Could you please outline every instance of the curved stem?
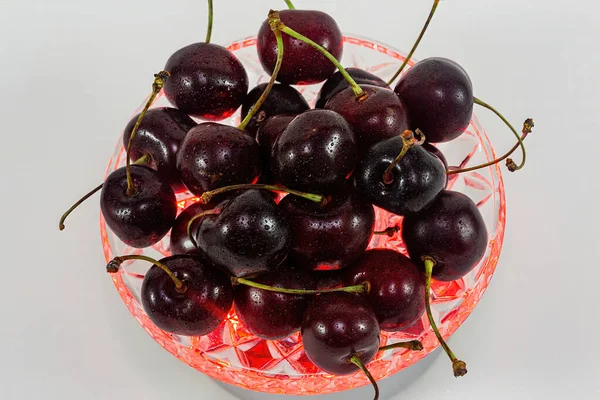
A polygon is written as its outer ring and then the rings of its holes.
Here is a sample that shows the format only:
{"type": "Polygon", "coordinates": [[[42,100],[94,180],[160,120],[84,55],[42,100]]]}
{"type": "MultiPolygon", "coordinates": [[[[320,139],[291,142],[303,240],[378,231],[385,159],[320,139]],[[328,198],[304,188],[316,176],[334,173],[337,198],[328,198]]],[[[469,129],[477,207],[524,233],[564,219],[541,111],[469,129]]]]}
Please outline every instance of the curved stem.
{"type": "Polygon", "coordinates": [[[434,3],[425,24],[422,29],[418,37],[411,50],[398,70],[394,75],[388,82],[388,85],[392,86],[391,85],[394,81],[401,73],[409,62],[420,43],[434,15],[439,4],[440,0],[434,0],[434,3]]]}
{"type": "Polygon", "coordinates": [[[455,356],[441,335],[433,318],[431,310],[430,301],[431,284],[433,267],[435,266],[436,262],[433,258],[427,256],[423,258],[426,276],[425,289],[425,300],[426,312],[431,326],[440,344],[452,362],[455,377],[459,377],[467,374],[466,363],[456,358],[455,356]]]}
{"type": "MultiPolygon", "coordinates": [[[[67,217],[81,204],[90,197],[97,192],[102,189],[104,182],[86,194],[69,208],[61,217],[59,221],[59,230],[61,231],[65,229],[64,223],[67,217]]],[[[145,163],[151,159],[151,155],[147,154],[138,159],[133,165],[140,165],[145,163]]]]}
{"type": "Polygon", "coordinates": [[[413,341],[396,343],[389,345],[380,347],[378,351],[384,351],[392,349],[400,348],[404,348],[408,349],[412,351],[421,351],[423,350],[423,346],[421,342],[417,340],[411,340],[413,341]]]}
{"type": "Polygon", "coordinates": [[[284,0],[286,4],[290,10],[294,10],[296,9],[292,2],[290,1],[292,0],[284,0]]]}
{"type": "MultiPolygon", "coordinates": [[[[521,166],[517,166],[514,162],[509,156],[515,151],[523,144],[523,140],[531,133],[534,126],[534,122],[532,119],[528,119],[524,122],[522,130],[522,134],[519,138],[519,141],[506,153],[502,156],[496,159],[486,163],[464,169],[452,170],[447,171],[447,175],[449,175],[473,171],[494,165],[506,159],[507,161],[507,166],[511,172],[513,172],[523,167],[525,160],[525,152],[523,146],[523,154],[524,156],[522,161],[521,166]]],[[[510,127],[514,132],[514,128],[510,127]]]]}
{"type": "Polygon", "coordinates": [[[371,383],[375,391],[374,400],[378,400],[379,398],[379,389],[377,383],[373,377],[364,364],[363,364],[358,355],[354,354],[350,359],[350,363],[351,362],[364,372],[371,383]]]}
{"type": "Polygon", "coordinates": [[[206,38],[205,43],[210,43],[212,33],[213,21],[213,0],[208,0],[208,21],[206,38]]]}
{"type": "Polygon", "coordinates": [[[106,266],[108,273],[114,273],[118,272],[119,268],[124,261],[131,260],[141,260],[149,262],[155,265],[163,270],[171,278],[175,285],[177,292],[184,293],[187,289],[186,287],[180,279],[178,279],[170,269],[162,263],[150,257],[142,255],[124,255],[113,258],[106,266]]]}
{"type": "Polygon", "coordinates": [[[397,226],[392,226],[394,227],[389,227],[384,230],[380,231],[376,231],[372,234],[377,235],[386,235],[390,237],[392,237],[401,229],[397,226]]]}
{"type": "Polygon", "coordinates": [[[290,28],[286,26],[283,22],[279,22],[278,27],[280,31],[297,39],[315,48],[331,61],[338,69],[342,75],[347,81],[352,89],[358,101],[367,98],[367,95],[364,91],[347,72],[336,58],[324,48],[310,39],[290,28]]]}
{"type": "Polygon", "coordinates": [[[277,186],[265,184],[238,184],[219,188],[211,191],[204,192],[201,197],[202,203],[207,204],[215,196],[229,191],[249,189],[263,189],[267,190],[287,193],[310,200],[314,202],[321,203],[322,205],[326,204],[326,197],[321,195],[297,191],[295,190],[277,186]]]}
{"type": "Polygon", "coordinates": [[[279,16],[279,12],[271,10],[269,13],[269,23],[275,35],[277,43],[277,58],[275,67],[268,83],[263,92],[255,104],[250,110],[238,127],[239,130],[244,130],[248,124],[259,110],[268,96],[275,82],[283,61],[284,46],[281,33],[277,27],[280,21],[279,16]]]}
{"type": "Polygon", "coordinates": [[[263,290],[274,292],[289,294],[308,295],[312,295],[324,293],[337,292],[360,293],[368,293],[370,290],[370,282],[365,282],[359,285],[349,286],[337,288],[317,290],[307,289],[295,289],[279,288],[259,283],[242,278],[231,277],[231,280],[234,285],[243,285],[252,287],[263,290]]]}
{"type": "Polygon", "coordinates": [[[211,210],[204,211],[194,216],[194,217],[190,219],[187,225],[187,235],[188,237],[196,248],[198,248],[198,246],[194,236],[191,235],[191,230],[192,226],[195,221],[208,215],[216,215],[220,214],[220,210],[213,209],[211,210]]]}
{"type": "Polygon", "coordinates": [[[401,151],[396,158],[386,169],[383,175],[382,180],[384,184],[389,185],[393,183],[395,179],[394,175],[392,171],[396,166],[403,158],[410,148],[416,145],[420,145],[424,143],[425,139],[424,135],[418,130],[417,130],[421,137],[418,141],[414,136],[414,132],[407,130],[401,135],[403,142],[403,146],[401,151]]]}
{"type": "Polygon", "coordinates": [[[134,186],[130,171],[130,155],[132,147],[132,143],[136,133],[146,113],[160,91],[170,73],[166,71],[162,71],[154,75],[155,79],[152,85],[152,92],[138,118],[131,133],[127,147],[126,165],[127,185],[127,195],[131,196],[136,193],[136,189],[134,186]]]}

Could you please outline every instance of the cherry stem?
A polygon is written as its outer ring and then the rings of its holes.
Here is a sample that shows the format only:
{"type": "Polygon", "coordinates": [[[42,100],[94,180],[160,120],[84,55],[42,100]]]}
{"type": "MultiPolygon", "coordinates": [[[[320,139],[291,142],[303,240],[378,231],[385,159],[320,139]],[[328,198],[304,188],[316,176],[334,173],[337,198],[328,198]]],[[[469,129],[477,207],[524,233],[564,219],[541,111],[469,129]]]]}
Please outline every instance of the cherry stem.
{"type": "Polygon", "coordinates": [[[170,73],[166,71],[162,71],[154,75],[154,81],[152,85],[152,92],[138,118],[131,133],[127,148],[126,166],[127,186],[127,195],[131,196],[135,194],[137,190],[134,186],[130,170],[130,156],[132,147],[132,143],[136,133],[146,113],[160,91],[170,73]]]}
{"type": "Polygon", "coordinates": [[[316,290],[308,289],[295,289],[279,288],[259,283],[243,278],[231,277],[231,280],[234,285],[243,285],[263,290],[280,293],[304,295],[314,295],[324,293],[338,292],[359,293],[369,293],[371,286],[369,282],[363,282],[362,284],[337,288],[316,290]]]}
{"type": "Polygon", "coordinates": [[[150,257],[142,255],[124,255],[122,256],[118,256],[112,259],[106,266],[107,272],[111,273],[115,273],[119,271],[119,268],[124,261],[131,260],[141,260],[149,262],[155,265],[163,270],[171,278],[175,285],[176,289],[178,293],[184,293],[187,289],[187,288],[180,279],[178,279],[170,269],[162,263],[150,257]]]}
{"type": "Polygon", "coordinates": [[[344,78],[346,79],[355,95],[357,100],[364,100],[367,96],[367,94],[347,72],[336,58],[323,47],[308,38],[288,27],[281,21],[278,24],[278,29],[282,32],[295,38],[315,48],[331,61],[338,69],[344,78]]]}
{"type": "Polygon", "coordinates": [[[277,42],[277,58],[275,67],[268,83],[261,95],[255,104],[250,110],[238,127],[239,130],[244,130],[248,124],[259,110],[267,98],[274,85],[282,64],[283,59],[284,47],[281,31],[277,28],[280,21],[278,11],[271,10],[269,13],[268,21],[275,35],[277,42]]]}
{"type": "Polygon", "coordinates": [[[212,33],[213,21],[213,0],[208,0],[208,21],[206,39],[205,43],[210,43],[212,33]]]}
{"type": "Polygon", "coordinates": [[[187,235],[188,237],[196,248],[199,248],[195,239],[191,234],[191,228],[193,224],[195,221],[208,215],[216,215],[220,214],[221,210],[212,209],[210,210],[204,211],[196,215],[192,218],[189,221],[187,225],[187,235]]]}
{"type": "Polygon", "coordinates": [[[413,351],[422,351],[424,348],[422,343],[418,340],[411,340],[413,341],[405,342],[401,342],[388,345],[380,347],[378,351],[384,351],[399,348],[404,348],[413,351]]]}
{"type": "MultiPolygon", "coordinates": [[[[97,192],[102,189],[104,182],[86,194],[69,208],[61,217],[59,223],[59,230],[61,231],[65,229],[64,223],[67,217],[81,204],[90,197],[97,192]]],[[[145,163],[151,159],[151,157],[149,154],[145,154],[145,155],[139,158],[133,165],[140,165],[145,163]]]]}
{"type": "Polygon", "coordinates": [[[431,326],[440,344],[452,362],[455,377],[463,376],[467,373],[466,364],[464,361],[457,359],[443,338],[439,331],[432,315],[430,303],[431,284],[433,268],[436,264],[436,260],[426,255],[423,259],[425,267],[426,280],[425,283],[425,300],[426,312],[431,326]]]}
{"type": "Polygon", "coordinates": [[[294,10],[296,9],[292,2],[290,1],[292,0],[284,0],[286,4],[290,10],[294,10]]]}
{"type": "Polygon", "coordinates": [[[298,191],[288,188],[265,184],[239,184],[235,185],[227,186],[210,191],[204,192],[201,197],[202,204],[207,204],[215,196],[229,191],[249,189],[261,189],[279,192],[289,193],[289,194],[304,198],[311,201],[325,205],[327,201],[325,196],[298,191]]]}
{"type": "Polygon", "coordinates": [[[420,43],[435,13],[440,2],[440,0],[434,0],[434,3],[425,24],[422,29],[418,37],[411,50],[400,67],[391,79],[388,81],[388,85],[392,86],[391,85],[394,81],[401,73],[409,62],[420,43]]]}
{"type": "MultiPolygon", "coordinates": [[[[513,172],[522,168],[526,160],[526,155],[523,140],[531,133],[534,126],[534,121],[531,119],[526,119],[523,125],[521,137],[517,134],[519,141],[506,153],[502,156],[496,159],[486,163],[463,169],[451,170],[447,171],[447,175],[455,174],[474,171],[480,169],[494,165],[506,159],[506,164],[510,172],[513,172]],[[523,158],[520,166],[517,166],[509,156],[520,147],[522,147],[523,151],[523,158]]],[[[506,121],[508,126],[515,132],[514,128],[506,121]]],[[[501,117],[504,121],[503,117],[501,117]]]]}
{"type": "Polygon", "coordinates": [[[372,234],[377,235],[386,235],[390,237],[392,237],[401,229],[397,226],[392,226],[394,227],[389,227],[384,230],[380,231],[376,231],[372,234]]]}
{"type": "Polygon", "coordinates": [[[395,179],[394,175],[392,171],[396,166],[403,158],[410,148],[416,145],[420,145],[424,143],[425,137],[421,131],[417,129],[416,131],[419,135],[421,139],[416,139],[413,132],[409,130],[405,130],[401,137],[403,141],[403,146],[401,151],[396,158],[386,169],[383,175],[382,180],[384,184],[389,185],[393,183],[395,179]]]}
{"type": "Polygon", "coordinates": [[[371,383],[375,391],[375,393],[374,400],[378,400],[379,398],[379,390],[378,385],[374,378],[360,359],[358,355],[354,354],[350,359],[350,363],[351,362],[359,368],[367,377],[371,383]]]}

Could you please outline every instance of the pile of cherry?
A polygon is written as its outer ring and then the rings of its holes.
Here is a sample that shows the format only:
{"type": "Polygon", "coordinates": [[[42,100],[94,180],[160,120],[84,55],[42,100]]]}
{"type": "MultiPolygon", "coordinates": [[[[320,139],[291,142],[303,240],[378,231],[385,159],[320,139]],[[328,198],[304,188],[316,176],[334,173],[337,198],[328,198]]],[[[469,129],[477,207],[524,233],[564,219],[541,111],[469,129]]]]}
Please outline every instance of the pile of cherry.
{"type": "Polygon", "coordinates": [[[225,48],[211,43],[212,4],[209,0],[209,29],[206,42],[192,44],[175,52],[155,77],[152,93],[143,111],[126,126],[123,139],[127,152],[127,166],[113,171],[102,185],[79,201],[61,218],[60,229],[67,215],[82,201],[101,188],[101,210],[108,226],[127,245],[141,249],[156,244],[170,231],[170,256],[159,260],[133,254],[114,258],[106,268],[114,274],[126,260],[141,259],[154,263],[143,279],[141,297],[145,312],[158,328],[178,335],[197,336],[209,334],[225,320],[232,306],[248,330],[260,338],[278,340],[300,330],[306,356],[317,366],[332,374],[350,374],[361,368],[374,383],[366,367],[379,350],[397,347],[422,350],[418,341],[380,347],[380,331],[403,331],[428,314],[430,324],[451,360],[456,377],[466,374],[466,364],[455,357],[437,330],[429,305],[431,279],[453,281],[472,271],[484,255],[488,244],[487,229],[476,205],[468,196],[446,189],[449,175],[491,166],[504,159],[512,171],[522,168],[509,158],[534,125],[527,119],[521,136],[492,107],[474,97],[470,78],[458,64],[447,59],[429,58],[415,64],[390,88],[416,48],[438,5],[436,0],[418,42],[394,78],[388,83],[364,70],[339,65],[343,49],[342,33],[334,20],[324,12],[299,10],[271,11],[259,31],[257,45],[260,61],[272,79],[248,91],[248,77],[241,62],[225,48]],[[490,163],[466,169],[451,168],[434,144],[458,138],[468,126],[476,103],[497,113],[517,136],[518,142],[506,155],[490,163]],[[395,234],[400,230],[409,256],[387,249],[366,249],[374,234],[395,234]],[[402,226],[374,232],[375,206],[403,217],[402,226]],[[301,94],[291,85],[312,84],[324,81],[315,109],[311,109],[301,94]],[[176,216],[176,193],[187,190],[202,199],[176,216]],[[217,122],[231,116],[241,105],[243,120],[238,127],[211,122],[197,123],[193,118],[217,122]],[[161,90],[174,107],[149,108],[161,90]]]}

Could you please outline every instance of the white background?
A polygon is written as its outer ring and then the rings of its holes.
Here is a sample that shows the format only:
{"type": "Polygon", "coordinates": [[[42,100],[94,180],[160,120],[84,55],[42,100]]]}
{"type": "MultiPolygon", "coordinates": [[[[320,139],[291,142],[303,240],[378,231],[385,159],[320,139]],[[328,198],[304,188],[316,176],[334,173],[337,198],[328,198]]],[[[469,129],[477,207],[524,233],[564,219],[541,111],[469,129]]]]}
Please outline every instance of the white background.
{"type": "MultiPolygon", "coordinates": [[[[151,74],[162,68],[170,53],[184,45],[204,39],[206,12],[204,1],[166,0],[0,0],[0,133],[1,137],[0,256],[0,399],[281,399],[234,388],[211,380],[175,359],[147,336],[122,303],[104,269],[98,229],[98,196],[84,205],[69,219],[66,231],[58,232],[57,221],[64,209],[102,179],[106,163],[129,116],[148,94],[151,74]]],[[[446,356],[436,352],[416,367],[382,382],[382,399],[600,399],[600,240],[598,154],[600,143],[600,52],[599,3],[591,0],[444,0],[416,56],[420,58],[435,55],[453,58],[469,71],[477,95],[496,106],[517,124],[530,115],[536,119],[535,131],[527,140],[530,158],[526,169],[514,174],[504,172],[509,212],[504,250],[492,283],[476,310],[449,342],[470,367],[467,377],[454,379],[446,356]]],[[[430,0],[314,1],[295,0],[297,8],[317,8],[331,13],[345,32],[356,33],[408,50],[430,9],[430,0]]],[[[270,7],[285,8],[282,0],[217,0],[213,41],[221,44],[256,32],[270,7]]],[[[497,149],[508,148],[514,139],[490,113],[477,110],[497,149]]],[[[370,387],[321,399],[371,399],[370,387]]]]}

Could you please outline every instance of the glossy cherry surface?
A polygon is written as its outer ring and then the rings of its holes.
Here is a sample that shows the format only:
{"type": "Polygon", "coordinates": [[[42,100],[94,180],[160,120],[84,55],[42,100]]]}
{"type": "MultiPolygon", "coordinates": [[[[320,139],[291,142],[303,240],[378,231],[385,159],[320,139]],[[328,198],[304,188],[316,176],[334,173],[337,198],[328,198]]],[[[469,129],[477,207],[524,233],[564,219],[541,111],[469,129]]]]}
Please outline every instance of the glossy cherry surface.
{"type": "MultiPolygon", "coordinates": [[[[311,84],[320,82],[328,78],[335,72],[336,68],[331,62],[317,50],[305,43],[288,35],[283,34],[284,54],[282,65],[277,77],[277,81],[288,84],[311,84]]],[[[311,10],[283,10],[279,12],[280,19],[285,25],[310,39],[323,47],[337,59],[340,59],[343,51],[343,38],[339,27],[333,18],[324,12],[311,10]]],[[[257,49],[260,62],[267,73],[272,74],[276,63],[277,53],[277,45],[275,37],[266,19],[258,32],[257,43],[257,49]]]]}
{"type": "Polygon", "coordinates": [[[472,117],[473,107],[473,90],[470,78],[462,67],[453,61],[443,58],[428,58],[417,63],[401,78],[394,90],[402,101],[408,111],[412,130],[419,129],[425,134],[427,141],[434,143],[450,141],[461,135],[467,128],[472,117]]]}
{"type": "Polygon", "coordinates": [[[448,169],[448,163],[446,158],[442,151],[434,145],[430,143],[423,143],[421,146],[430,153],[434,155],[440,159],[444,165],[447,171],[448,169]]]}
{"type": "Polygon", "coordinates": [[[275,179],[284,186],[294,189],[312,192],[330,193],[343,185],[355,167],[357,155],[357,145],[355,136],[346,120],[340,115],[332,111],[326,110],[310,110],[296,117],[279,136],[272,147],[271,170],[275,179]]]}
{"type": "MultiPolygon", "coordinates": [[[[200,255],[200,251],[193,243],[187,232],[188,224],[191,219],[196,215],[212,208],[201,203],[197,202],[192,204],[182,211],[176,219],[171,230],[170,237],[170,252],[174,255],[181,255],[185,254],[190,255],[200,255]]],[[[195,220],[192,224],[190,232],[197,230],[200,220],[195,220]]]]}
{"type": "MultiPolygon", "coordinates": [[[[315,108],[324,108],[327,101],[341,91],[349,87],[349,85],[347,81],[339,71],[336,71],[333,75],[326,80],[321,88],[317,98],[315,108]]],[[[386,88],[390,89],[385,81],[373,74],[362,69],[353,67],[345,68],[347,73],[354,79],[354,81],[360,85],[364,84],[386,88]]]]}
{"type": "Polygon", "coordinates": [[[400,331],[405,330],[419,321],[425,310],[425,275],[409,258],[396,251],[389,249],[373,249],[365,252],[356,262],[353,266],[343,271],[345,276],[344,283],[348,285],[360,284],[366,281],[370,282],[371,288],[368,294],[362,294],[366,299],[377,317],[381,330],[388,331],[400,331]]]}
{"type": "Polygon", "coordinates": [[[335,292],[315,296],[304,315],[301,332],[302,340],[307,357],[316,365],[327,372],[338,375],[350,374],[357,371],[358,367],[351,362],[350,358],[357,354],[364,365],[368,364],[378,351],[380,343],[380,331],[376,316],[370,308],[364,298],[354,294],[342,292],[335,292]]]}
{"type": "Polygon", "coordinates": [[[268,192],[255,189],[251,189],[243,192],[230,200],[223,208],[219,215],[208,215],[201,220],[196,238],[199,248],[206,254],[210,261],[231,275],[237,277],[252,277],[275,270],[287,256],[290,243],[290,226],[283,213],[277,206],[268,192]]]}
{"type": "Polygon", "coordinates": [[[187,336],[201,336],[210,333],[223,322],[231,308],[233,300],[233,290],[229,277],[222,272],[207,266],[199,260],[190,256],[172,256],[160,260],[184,285],[184,291],[178,291],[173,281],[165,271],[154,265],[149,269],[144,278],[141,291],[141,299],[145,312],[155,325],[167,332],[187,336]]]}
{"type": "Polygon", "coordinates": [[[289,258],[291,262],[309,269],[338,269],[347,267],[361,255],[367,247],[373,233],[375,218],[373,207],[356,194],[348,191],[344,191],[332,197],[326,205],[322,206],[317,203],[301,198],[289,195],[282,199],[279,206],[284,213],[291,226],[291,246],[289,258]]]}
{"type": "MultiPolygon", "coordinates": [[[[300,330],[304,313],[312,296],[278,293],[238,284],[234,289],[234,304],[237,315],[246,328],[255,335],[261,338],[269,340],[278,340],[286,337],[300,330]]],[[[276,272],[253,279],[256,282],[278,288],[295,289],[316,289],[316,282],[308,271],[290,267],[284,263],[276,272]]]]}
{"type": "Polygon", "coordinates": [[[406,215],[418,212],[427,207],[446,186],[446,170],[440,159],[417,145],[409,149],[401,160],[392,169],[393,180],[390,184],[385,182],[384,177],[385,172],[401,151],[403,147],[403,138],[398,136],[378,143],[370,148],[360,162],[354,175],[356,188],[364,197],[368,201],[381,208],[398,215],[406,215]]]}
{"type": "Polygon", "coordinates": [[[206,191],[229,185],[254,182],[260,174],[260,159],[258,146],[255,140],[247,134],[232,126],[215,123],[202,123],[190,130],[183,141],[177,159],[177,166],[181,174],[181,178],[189,190],[196,195],[200,195],[206,191]]]}
{"type": "MultiPolygon", "coordinates": [[[[175,192],[185,191],[185,186],[181,181],[176,163],[177,155],[181,142],[189,130],[198,124],[186,114],[177,109],[168,107],[161,107],[148,110],[140,124],[136,132],[131,148],[131,158],[135,160],[148,154],[152,157],[146,165],[156,170],[163,180],[171,185],[175,192]]],[[[133,117],[125,128],[123,135],[123,144],[127,149],[132,131],[138,119],[139,114],[133,117]]]]}
{"type": "Polygon", "coordinates": [[[131,172],[132,179],[136,192],[131,195],[127,194],[127,180],[125,167],[120,168],[111,173],[106,179],[102,188],[100,203],[103,216],[107,224],[119,239],[129,246],[137,248],[144,248],[154,244],[164,237],[171,227],[176,217],[176,197],[170,185],[162,180],[156,171],[144,166],[131,165],[131,172]]]}
{"type": "Polygon", "coordinates": [[[487,230],[483,218],[476,205],[469,197],[461,193],[444,190],[426,210],[418,214],[405,217],[402,226],[402,236],[405,242],[411,259],[422,266],[421,256],[431,256],[436,262],[432,275],[436,280],[449,281],[461,278],[473,269],[482,258],[487,248],[488,240],[487,230]]]}
{"type": "Polygon", "coordinates": [[[233,114],[242,103],[248,90],[248,76],[242,64],[233,54],[223,47],[212,43],[194,43],[178,50],[169,58],[164,68],[171,74],[164,86],[164,92],[168,100],[177,108],[183,112],[195,117],[211,120],[221,120],[233,114]]]}

